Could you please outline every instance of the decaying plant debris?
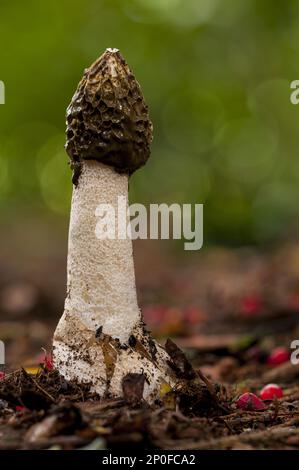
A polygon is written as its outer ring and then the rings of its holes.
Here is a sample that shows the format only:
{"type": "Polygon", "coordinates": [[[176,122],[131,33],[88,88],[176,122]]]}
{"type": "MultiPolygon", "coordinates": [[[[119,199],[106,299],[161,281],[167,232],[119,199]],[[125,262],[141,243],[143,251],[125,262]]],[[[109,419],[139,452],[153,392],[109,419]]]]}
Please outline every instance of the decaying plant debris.
{"type": "MultiPolygon", "coordinates": [[[[172,267],[167,280],[156,278],[162,270],[157,263],[162,257],[155,258],[155,270],[142,271],[143,283],[140,292],[146,316],[155,336],[167,331],[174,339],[165,343],[171,359],[171,367],[179,375],[174,393],[166,386],[162,389],[159,401],[149,406],[139,400],[144,378],[130,375],[122,386],[127,401],[108,398],[99,400],[91,394],[88,388],[69,383],[56,372],[41,369],[37,375],[30,375],[27,370],[40,361],[36,357],[42,345],[50,345],[52,332],[57,316],[56,304],[51,304],[58,292],[50,290],[48,303],[33,304],[32,309],[20,317],[2,309],[1,336],[7,346],[7,355],[12,373],[6,372],[5,380],[0,378],[0,449],[20,449],[59,448],[63,449],[94,448],[223,449],[299,449],[299,368],[288,361],[272,366],[267,364],[267,357],[278,345],[288,348],[292,340],[299,337],[296,287],[299,283],[299,273],[288,271],[297,248],[296,244],[293,249],[289,247],[286,256],[286,246],[282,247],[283,256],[276,252],[262,259],[254,253],[253,259],[241,252],[227,251],[225,257],[219,255],[219,250],[203,254],[199,263],[186,269],[172,267]],[[236,399],[244,392],[258,393],[266,384],[275,382],[282,388],[284,395],[278,401],[266,402],[263,412],[240,410],[235,407],[236,399]],[[202,307],[196,310],[195,324],[185,320],[189,309],[187,299],[202,307]],[[175,346],[183,347],[188,359],[175,346]],[[21,363],[26,367],[25,373],[18,367],[21,363]],[[156,305],[155,310],[149,304],[154,301],[156,305]],[[161,298],[167,304],[162,307],[161,298]],[[183,306],[175,309],[171,305],[183,306]]],[[[2,282],[0,292],[7,291],[7,284],[2,282]]]]}
{"type": "MultiPolygon", "coordinates": [[[[156,449],[234,449],[283,448],[291,449],[299,447],[299,387],[293,386],[288,388],[283,400],[268,402],[263,412],[237,410],[235,406],[236,388],[232,385],[212,382],[199,370],[194,368],[184,354],[173,341],[167,340],[166,347],[171,358],[169,366],[176,372],[177,383],[174,389],[165,388],[155,403],[149,405],[142,398],[145,377],[138,374],[129,375],[123,379],[124,398],[120,399],[105,398],[101,400],[89,391],[89,387],[68,382],[54,370],[48,370],[42,367],[36,375],[29,375],[24,368],[6,375],[0,383],[0,449],[76,449],[80,448],[95,449],[133,448],[156,449]]],[[[256,390],[259,386],[258,381],[254,379],[246,384],[248,389],[256,390]]],[[[261,381],[270,372],[266,370],[261,373],[261,381]]],[[[279,368],[287,370],[289,366],[284,364],[279,368]]]]}

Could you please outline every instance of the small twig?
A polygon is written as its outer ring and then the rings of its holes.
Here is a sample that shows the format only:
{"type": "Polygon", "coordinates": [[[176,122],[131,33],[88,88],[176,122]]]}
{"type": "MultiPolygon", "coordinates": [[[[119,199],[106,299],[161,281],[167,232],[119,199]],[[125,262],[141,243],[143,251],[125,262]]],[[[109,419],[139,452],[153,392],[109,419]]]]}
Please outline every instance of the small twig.
{"type": "Polygon", "coordinates": [[[54,403],[55,403],[55,399],[45,390],[43,389],[31,375],[27,373],[25,369],[22,368],[22,370],[25,376],[31,380],[38,389],[45,395],[54,403]]]}
{"type": "Polygon", "coordinates": [[[31,377],[32,382],[33,382],[40,391],[46,395],[49,399],[55,403],[55,399],[45,390],[36,382],[36,380],[31,377]]]}
{"type": "Polygon", "coordinates": [[[272,418],[273,423],[275,421],[277,417],[279,412],[280,404],[277,398],[275,396],[274,403],[274,410],[272,418]]]}
{"type": "Polygon", "coordinates": [[[229,422],[227,422],[224,418],[220,417],[217,417],[213,419],[216,421],[224,424],[231,433],[232,434],[236,434],[236,433],[232,427],[229,422]]]}
{"type": "Polygon", "coordinates": [[[224,406],[220,403],[217,395],[212,384],[206,376],[202,373],[200,369],[197,369],[196,371],[199,377],[205,384],[210,394],[214,400],[217,406],[223,411],[227,413],[229,410],[224,406]]]}
{"type": "Polygon", "coordinates": [[[16,370],[6,374],[5,372],[5,380],[10,377],[14,375],[15,375],[23,369],[16,369],[16,370]]]}
{"type": "Polygon", "coordinates": [[[208,389],[211,395],[218,401],[218,398],[214,390],[214,388],[212,384],[208,379],[201,371],[202,370],[198,369],[196,371],[201,380],[204,382],[208,389]]]}
{"type": "Polygon", "coordinates": [[[175,411],[172,414],[172,416],[174,416],[181,420],[182,421],[190,424],[190,419],[183,415],[179,409],[175,411]]]}

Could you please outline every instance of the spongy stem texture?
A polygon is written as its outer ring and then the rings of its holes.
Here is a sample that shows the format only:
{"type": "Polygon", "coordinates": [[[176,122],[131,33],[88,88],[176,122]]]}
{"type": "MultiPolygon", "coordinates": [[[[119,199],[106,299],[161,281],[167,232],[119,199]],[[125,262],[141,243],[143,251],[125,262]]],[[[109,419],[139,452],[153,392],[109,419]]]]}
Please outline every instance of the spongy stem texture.
{"type": "MultiPolygon", "coordinates": [[[[118,219],[118,210],[123,210],[124,200],[127,208],[128,194],[128,175],[116,173],[112,168],[95,161],[86,161],[83,165],[79,183],[73,192],[69,234],[69,242],[67,272],[67,297],[65,303],[65,315],[70,314],[77,317],[90,330],[97,331],[100,327],[104,333],[118,339],[122,342],[127,342],[134,326],[139,322],[141,317],[137,303],[131,239],[118,239],[118,225],[122,221],[118,219]],[[97,224],[103,224],[103,232],[109,232],[112,238],[114,227],[115,239],[102,239],[97,231],[97,224]],[[106,205],[110,206],[105,210],[106,205]]],[[[126,227],[122,227],[121,237],[126,227]]],[[[127,215],[125,222],[129,222],[127,215]]]]}

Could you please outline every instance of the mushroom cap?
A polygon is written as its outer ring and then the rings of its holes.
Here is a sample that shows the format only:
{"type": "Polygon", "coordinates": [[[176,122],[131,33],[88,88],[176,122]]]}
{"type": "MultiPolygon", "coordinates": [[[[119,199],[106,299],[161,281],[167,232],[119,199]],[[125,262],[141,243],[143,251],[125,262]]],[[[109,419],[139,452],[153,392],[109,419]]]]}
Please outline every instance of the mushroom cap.
{"type": "Polygon", "coordinates": [[[80,163],[86,159],[96,160],[113,167],[118,172],[125,172],[130,174],[145,164],[150,154],[150,144],[152,140],[152,124],[149,118],[148,109],[146,105],[139,85],[119,51],[115,49],[107,49],[84,73],[70,104],[67,109],[67,134],[66,151],[74,163],[80,163]]]}

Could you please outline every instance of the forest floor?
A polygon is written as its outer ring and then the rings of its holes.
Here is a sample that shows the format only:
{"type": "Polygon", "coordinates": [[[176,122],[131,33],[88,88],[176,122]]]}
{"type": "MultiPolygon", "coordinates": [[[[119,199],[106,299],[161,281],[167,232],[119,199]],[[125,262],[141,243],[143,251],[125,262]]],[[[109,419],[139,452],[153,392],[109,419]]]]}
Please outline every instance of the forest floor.
{"type": "Polygon", "coordinates": [[[155,404],[148,406],[132,392],[120,400],[105,398],[100,400],[91,394],[88,388],[69,383],[52,368],[50,352],[51,336],[58,318],[57,307],[62,299],[53,301],[54,294],[40,287],[37,282],[0,280],[0,339],[5,343],[7,364],[0,376],[0,449],[170,449],[299,449],[299,366],[291,362],[291,343],[299,338],[299,246],[289,243],[281,248],[265,254],[244,250],[211,249],[196,260],[184,265],[176,260],[172,264],[162,259],[159,266],[150,264],[151,256],[136,265],[140,300],[147,324],[163,345],[169,336],[176,345],[171,360],[180,372],[175,390],[164,390],[155,404]],[[260,393],[265,386],[274,382],[283,394],[281,398],[261,400],[260,393]],[[40,351],[44,346],[49,352],[40,351]],[[245,400],[238,400],[245,393],[245,400]]]}

